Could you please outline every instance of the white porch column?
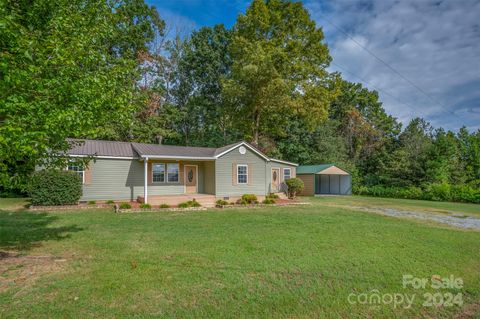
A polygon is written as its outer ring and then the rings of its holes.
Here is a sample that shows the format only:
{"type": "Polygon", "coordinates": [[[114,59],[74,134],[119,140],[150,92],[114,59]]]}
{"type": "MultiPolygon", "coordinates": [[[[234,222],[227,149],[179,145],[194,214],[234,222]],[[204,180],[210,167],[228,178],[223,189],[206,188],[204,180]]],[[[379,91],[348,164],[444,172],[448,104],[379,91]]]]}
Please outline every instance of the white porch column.
{"type": "Polygon", "coordinates": [[[148,157],[144,159],[144,203],[148,203],[148,157]]]}

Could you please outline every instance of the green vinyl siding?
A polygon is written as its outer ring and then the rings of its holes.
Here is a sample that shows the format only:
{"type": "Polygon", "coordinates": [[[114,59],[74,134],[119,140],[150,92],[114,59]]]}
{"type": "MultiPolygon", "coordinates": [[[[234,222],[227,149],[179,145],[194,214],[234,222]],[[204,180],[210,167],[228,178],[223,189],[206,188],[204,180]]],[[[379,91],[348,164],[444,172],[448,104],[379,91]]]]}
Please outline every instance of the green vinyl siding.
{"type": "Polygon", "coordinates": [[[271,193],[272,168],[279,168],[281,172],[280,171],[280,175],[282,178],[281,183],[281,187],[280,187],[282,191],[285,190],[285,186],[283,182],[283,169],[286,168],[290,168],[291,170],[291,177],[295,177],[296,176],[295,171],[296,173],[296,166],[287,164],[271,161],[266,163],[266,178],[265,180],[267,193],[271,193]]]}
{"type": "Polygon", "coordinates": [[[265,178],[266,160],[255,153],[248,148],[246,148],[246,153],[241,155],[237,147],[231,151],[216,160],[215,167],[216,176],[215,180],[216,196],[221,197],[240,196],[247,193],[250,193],[258,195],[266,195],[265,178]],[[232,175],[232,170],[234,162],[236,164],[246,164],[251,165],[250,185],[245,184],[238,185],[234,185],[232,175]]]}
{"type": "Polygon", "coordinates": [[[203,189],[204,193],[209,194],[215,194],[215,162],[213,161],[206,161],[208,162],[204,162],[204,179],[203,184],[204,188],[203,189]]]}
{"type": "MultiPolygon", "coordinates": [[[[83,186],[83,195],[80,201],[97,200],[136,200],[138,196],[144,196],[144,163],[138,160],[112,159],[96,159],[96,161],[90,163],[91,177],[91,184],[83,186]]],[[[185,190],[183,183],[153,183],[148,185],[148,195],[164,195],[183,194],[185,190]]],[[[199,164],[199,192],[201,188],[200,184],[203,179],[202,166],[199,164]]]]}
{"type": "Polygon", "coordinates": [[[91,172],[91,184],[83,186],[83,195],[81,200],[134,200],[139,196],[143,196],[143,186],[144,182],[143,167],[143,163],[137,160],[115,159],[97,159],[89,163],[89,168],[91,172]]]}

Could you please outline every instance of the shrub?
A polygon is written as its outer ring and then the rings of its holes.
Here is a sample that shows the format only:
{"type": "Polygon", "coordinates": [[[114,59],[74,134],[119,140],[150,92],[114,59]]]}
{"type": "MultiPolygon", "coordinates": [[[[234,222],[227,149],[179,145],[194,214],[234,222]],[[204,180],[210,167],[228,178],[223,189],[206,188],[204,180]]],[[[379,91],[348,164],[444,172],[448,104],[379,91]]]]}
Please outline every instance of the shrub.
{"type": "Polygon", "coordinates": [[[147,203],[142,203],[141,205],[140,203],[140,208],[143,209],[151,209],[151,205],[147,203]]]}
{"type": "Polygon", "coordinates": [[[277,194],[273,193],[269,193],[266,197],[267,198],[275,200],[275,199],[279,199],[279,196],[277,194]]]}
{"type": "Polygon", "coordinates": [[[441,184],[429,184],[425,185],[421,188],[412,186],[408,187],[387,187],[378,185],[369,187],[362,186],[354,188],[354,193],[358,195],[362,195],[383,197],[396,198],[433,200],[436,201],[448,201],[463,202],[480,203],[480,191],[473,188],[467,185],[452,185],[445,183],[441,184]]]}
{"type": "Polygon", "coordinates": [[[242,199],[237,200],[236,204],[243,205],[245,205],[249,204],[246,200],[242,198],[242,199]]]}
{"type": "Polygon", "coordinates": [[[228,205],[228,202],[224,200],[220,199],[216,201],[216,205],[219,206],[223,206],[228,205]]]}
{"type": "Polygon", "coordinates": [[[201,207],[201,204],[194,199],[193,200],[188,202],[191,208],[192,207],[201,207]]]}
{"type": "Polygon", "coordinates": [[[303,190],[304,188],[304,182],[299,178],[291,178],[285,181],[286,186],[287,184],[288,192],[288,196],[291,198],[295,198],[297,194],[303,190]]]}
{"type": "Polygon", "coordinates": [[[274,204],[275,202],[275,200],[271,198],[267,198],[269,197],[265,198],[262,202],[264,204],[274,204]]]}
{"type": "Polygon", "coordinates": [[[159,205],[159,208],[170,208],[170,205],[166,204],[163,204],[159,205]]]}
{"type": "Polygon", "coordinates": [[[189,203],[187,202],[182,202],[177,205],[179,208],[187,208],[189,207],[189,203]]]}
{"type": "Polygon", "coordinates": [[[194,199],[186,202],[183,202],[179,204],[178,205],[179,208],[197,207],[201,207],[201,204],[199,203],[194,199]]]}
{"type": "Polygon", "coordinates": [[[242,195],[242,196],[241,200],[246,202],[248,204],[252,204],[256,202],[257,200],[257,196],[254,194],[246,194],[242,195]]]}
{"type": "Polygon", "coordinates": [[[89,200],[87,204],[90,205],[95,205],[96,203],[96,201],[92,200],[90,202],[89,200]]]}
{"type": "Polygon", "coordinates": [[[82,181],[79,175],[73,172],[57,170],[42,170],[34,173],[29,186],[29,193],[32,205],[60,205],[77,204],[82,194],[82,181]]]}
{"type": "Polygon", "coordinates": [[[114,201],[113,200],[110,200],[106,201],[106,204],[114,204],[114,201]]]}
{"type": "Polygon", "coordinates": [[[119,208],[122,209],[130,209],[133,207],[128,203],[120,203],[119,208]]]}

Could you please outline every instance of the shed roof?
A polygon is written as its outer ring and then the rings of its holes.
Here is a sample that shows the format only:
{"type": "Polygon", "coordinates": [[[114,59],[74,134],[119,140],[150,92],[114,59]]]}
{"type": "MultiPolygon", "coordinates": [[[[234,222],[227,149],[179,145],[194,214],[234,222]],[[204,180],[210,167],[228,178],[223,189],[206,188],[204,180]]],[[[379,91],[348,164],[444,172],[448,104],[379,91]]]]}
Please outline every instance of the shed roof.
{"type": "Polygon", "coordinates": [[[337,167],[333,164],[320,164],[318,165],[303,165],[298,167],[297,170],[297,174],[319,174],[323,172],[326,174],[339,175],[349,175],[349,173],[337,167]],[[329,170],[327,169],[332,168],[334,169],[329,170]]]}

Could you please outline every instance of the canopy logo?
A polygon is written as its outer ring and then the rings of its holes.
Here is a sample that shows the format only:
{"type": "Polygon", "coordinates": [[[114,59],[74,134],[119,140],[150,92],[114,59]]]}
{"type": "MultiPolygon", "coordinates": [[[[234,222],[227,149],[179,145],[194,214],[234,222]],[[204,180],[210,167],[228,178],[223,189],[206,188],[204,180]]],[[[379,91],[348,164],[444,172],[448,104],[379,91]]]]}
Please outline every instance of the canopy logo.
{"type": "MultiPolygon", "coordinates": [[[[448,277],[442,277],[438,275],[433,275],[429,278],[416,277],[408,274],[402,276],[402,285],[403,289],[433,289],[437,292],[425,292],[418,298],[424,307],[440,307],[438,306],[448,307],[456,305],[463,306],[463,294],[459,292],[455,294],[451,292],[442,292],[441,289],[456,290],[461,290],[464,286],[463,279],[451,275],[448,277]]],[[[350,293],[347,299],[350,304],[377,305],[391,305],[395,308],[400,307],[407,309],[411,308],[417,297],[416,293],[409,294],[400,292],[388,293],[381,293],[376,288],[367,293],[350,293]]]]}

